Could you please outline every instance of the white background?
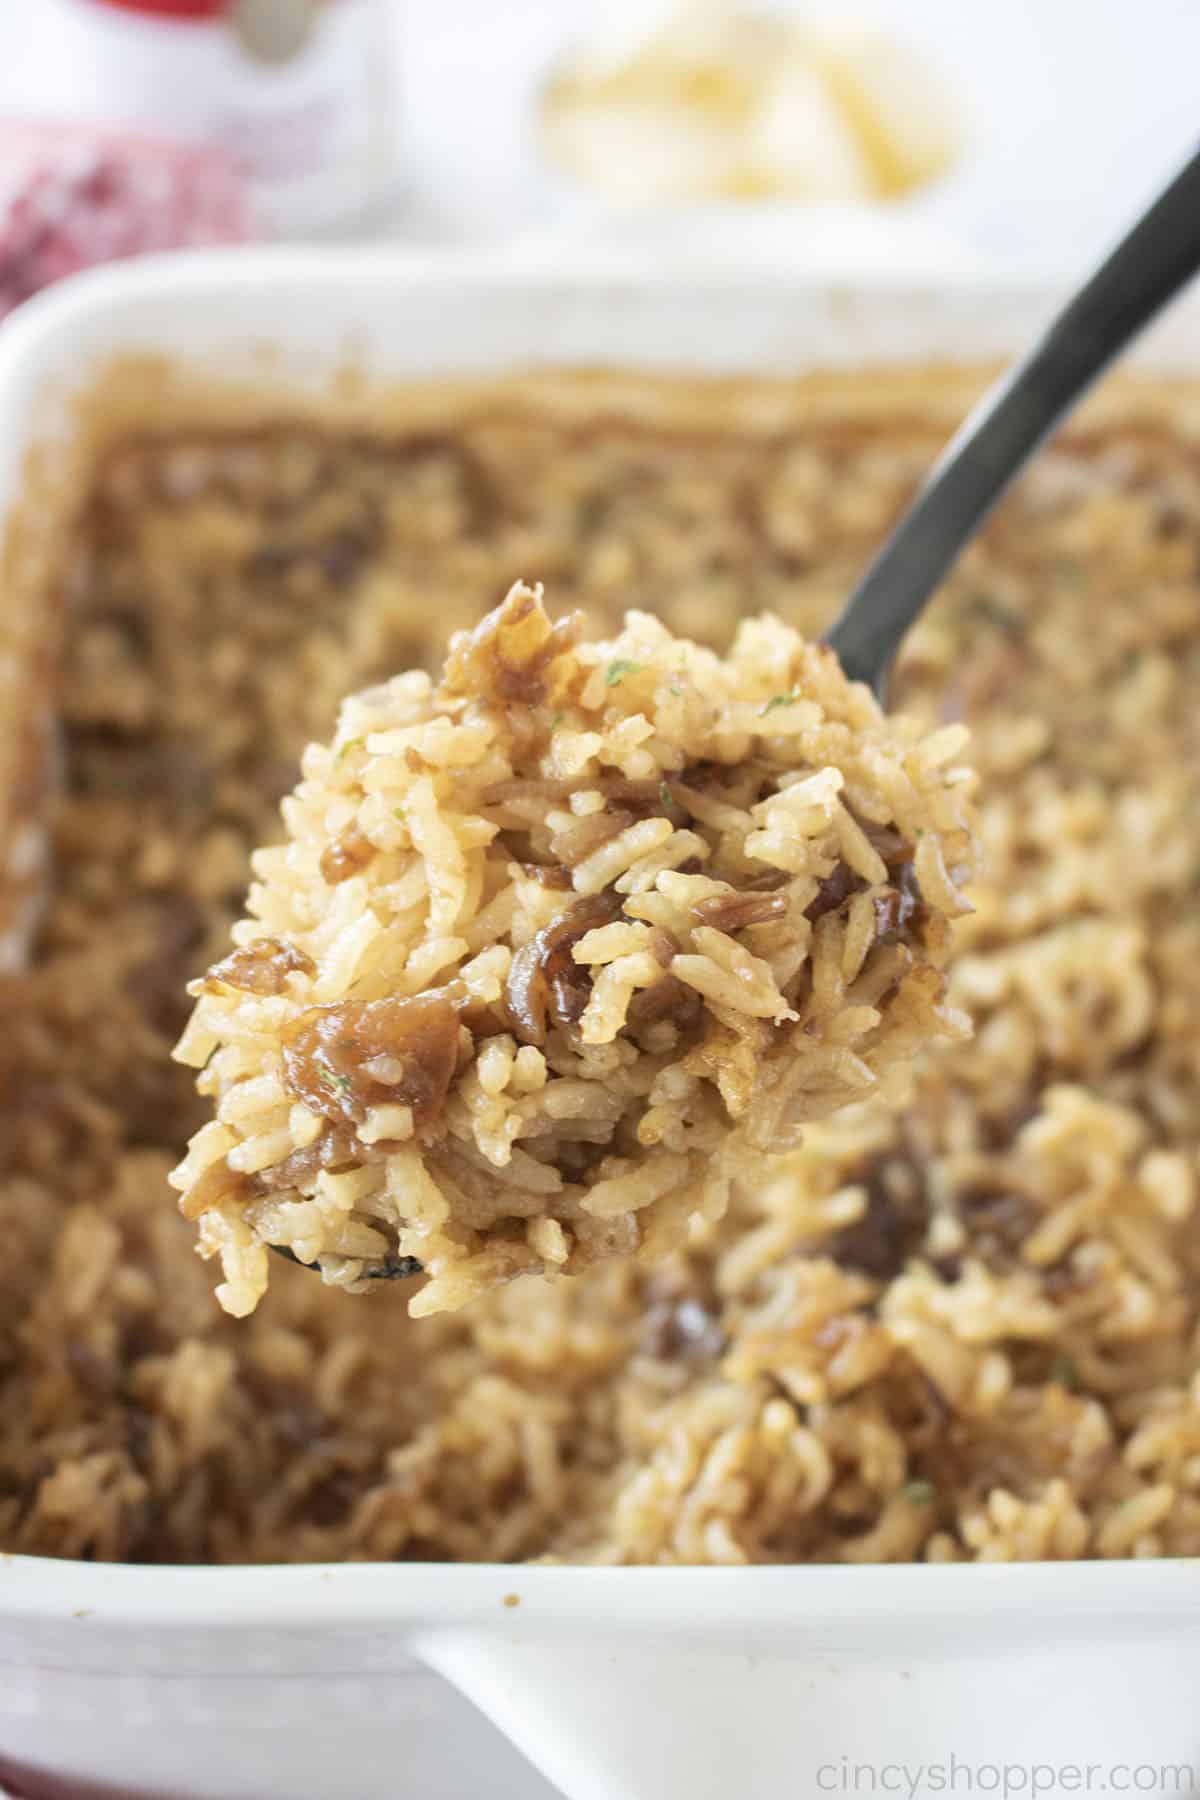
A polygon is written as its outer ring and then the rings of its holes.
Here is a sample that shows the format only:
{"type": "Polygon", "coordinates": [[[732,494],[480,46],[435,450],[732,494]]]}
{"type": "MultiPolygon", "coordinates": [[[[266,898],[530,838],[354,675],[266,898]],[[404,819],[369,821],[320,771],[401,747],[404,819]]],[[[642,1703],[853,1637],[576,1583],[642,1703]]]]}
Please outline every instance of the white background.
{"type": "MultiPolygon", "coordinates": [[[[966,249],[997,261],[1069,262],[1119,226],[1169,168],[1200,141],[1200,3],[1196,0],[860,0],[845,0],[822,10],[875,18],[897,37],[927,51],[947,73],[973,126],[976,152],[944,193],[915,209],[923,231],[943,232],[966,249]]],[[[591,19],[617,8],[572,0],[412,0],[404,10],[407,34],[400,93],[407,124],[408,167],[415,199],[427,229],[505,232],[545,222],[547,207],[519,100],[530,93],[549,57],[591,19]]],[[[805,224],[794,216],[776,235],[779,254],[801,255],[805,224]]]]}
{"type": "MultiPolygon", "coordinates": [[[[619,222],[556,184],[540,163],[531,126],[536,88],[551,62],[580,32],[655,11],[662,0],[378,0],[391,12],[395,53],[392,95],[400,148],[395,196],[382,222],[389,235],[449,240],[588,235],[648,238],[665,256],[680,246],[717,255],[838,259],[920,258],[932,247],[1000,265],[1074,266],[1110,234],[1200,137],[1200,0],[824,0],[805,9],[870,17],[939,63],[972,127],[973,152],[947,187],[911,206],[845,220],[784,209],[775,212],[619,222]]],[[[79,0],[0,0],[0,110],[25,114],[79,109],[81,102],[62,54],[61,9],[79,0]]]]}

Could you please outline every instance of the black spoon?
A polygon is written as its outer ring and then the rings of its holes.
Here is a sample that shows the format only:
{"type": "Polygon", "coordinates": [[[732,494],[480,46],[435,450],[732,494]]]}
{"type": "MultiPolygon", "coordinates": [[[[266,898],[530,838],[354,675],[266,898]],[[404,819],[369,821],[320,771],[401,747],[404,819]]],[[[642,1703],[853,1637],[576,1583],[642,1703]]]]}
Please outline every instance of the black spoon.
{"type": "MultiPolygon", "coordinates": [[[[377,1263],[364,1264],[361,1273],[362,1279],[381,1280],[407,1279],[423,1273],[423,1267],[417,1258],[389,1253],[377,1263]]],[[[302,1268],[316,1268],[318,1264],[305,1262],[288,1246],[271,1244],[268,1248],[302,1268]]]]}
{"type": "Polygon", "coordinates": [[[1197,152],[1153,202],[1056,318],[1033,348],[985,394],[946,447],[914,501],[865,574],[826,638],[850,678],[866,682],[883,701],[893,661],[905,634],[943,577],[1015,476],[1105,368],[1200,269],[1200,156],[1197,152]]]}

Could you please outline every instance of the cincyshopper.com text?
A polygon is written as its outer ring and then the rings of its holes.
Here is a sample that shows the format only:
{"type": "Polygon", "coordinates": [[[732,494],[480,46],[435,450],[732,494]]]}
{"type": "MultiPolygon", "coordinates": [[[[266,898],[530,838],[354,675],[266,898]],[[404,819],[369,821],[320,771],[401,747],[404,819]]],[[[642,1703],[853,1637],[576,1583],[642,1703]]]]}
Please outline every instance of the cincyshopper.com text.
{"type": "Polygon", "coordinates": [[[970,1762],[951,1755],[949,1759],[924,1762],[861,1762],[848,1757],[820,1764],[815,1771],[816,1793],[833,1795],[900,1796],[905,1800],[926,1800],[926,1796],[996,1795],[1006,1800],[1019,1796],[1034,1800],[1039,1796],[1115,1794],[1186,1797],[1200,1794],[1200,1767],[1187,1763],[970,1762]]]}

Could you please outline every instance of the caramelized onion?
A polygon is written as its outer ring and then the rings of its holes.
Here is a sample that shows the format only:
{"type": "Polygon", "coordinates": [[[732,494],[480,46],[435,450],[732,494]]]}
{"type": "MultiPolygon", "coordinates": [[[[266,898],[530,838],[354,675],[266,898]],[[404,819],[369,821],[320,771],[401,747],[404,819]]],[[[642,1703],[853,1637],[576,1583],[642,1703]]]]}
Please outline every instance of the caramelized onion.
{"type": "Polygon", "coordinates": [[[288,1086],[310,1109],[330,1119],[362,1124],[370,1107],[387,1104],[409,1105],[417,1128],[430,1123],[442,1109],[456,1068],[460,1007],[458,1001],[441,991],[408,998],[394,998],[313,1008],[300,1015],[283,1033],[283,1061],[288,1086]],[[394,1078],[384,1082],[367,1066],[383,1056],[396,1066],[394,1078]]]}
{"type": "Polygon", "coordinates": [[[294,972],[313,975],[316,965],[306,953],[290,943],[265,936],[235,951],[208,969],[205,985],[218,983],[262,996],[277,996],[285,990],[287,976],[294,972]]]}
{"type": "Polygon", "coordinates": [[[601,893],[581,900],[540,932],[514,955],[506,986],[505,1011],[511,1030],[522,1043],[540,1045],[545,1041],[548,1017],[560,1026],[576,1024],[586,1007],[591,991],[591,973],[573,960],[572,950],[587,932],[616,918],[622,910],[619,896],[601,893]]]}

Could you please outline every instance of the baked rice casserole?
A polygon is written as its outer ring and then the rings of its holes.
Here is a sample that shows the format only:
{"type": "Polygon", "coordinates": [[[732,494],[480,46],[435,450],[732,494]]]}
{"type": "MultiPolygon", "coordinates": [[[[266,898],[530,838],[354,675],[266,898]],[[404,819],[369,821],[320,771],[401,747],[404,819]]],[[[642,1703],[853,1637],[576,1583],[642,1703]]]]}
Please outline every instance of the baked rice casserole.
{"type": "Polygon", "coordinates": [[[359,1302],[282,1263],[251,1319],[222,1316],[166,1178],[207,1109],[169,1054],[189,1015],[186,987],[227,955],[254,845],[278,840],[278,808],[306,743],[331,739],[342,695],[443,659],[450,631],[470,628],[526,573],[544,579],[557,615],[580,606],[592,631],[614,634],[629,606],[726,655],[740,621],[768,612],[815,638],[939,448],[974,383],[926,372],[740,386],[598,377],[498,388],[355,436],[303,427],[130,442],[107,457],[81,520],[69,575],[73,613],[59,689],[65,785],[53,813],[54,880],[29,970],[4,977],[0,1093],[0,1548],[68,1557],[165,1562],[396,1559],[702,1563],[1066,1558],[1200,1554],[1200,1234],[1197,1230],[1200,961],[1200,463],[1186,394],[1117,386],[1041,458],[969,552],[906,648],[894,702],[929,734],[966,722],[979,781],[982,866],[955,934],[947,1005],[972,1017],[973,1038],[922,1052],[906,1096],[873,1097],[803,1129],[803,1141],[660,1261],[601,1260],[570,1279],[509,1281],[456,1312],[410,1319],[396,1288],[359,1302]]]}

